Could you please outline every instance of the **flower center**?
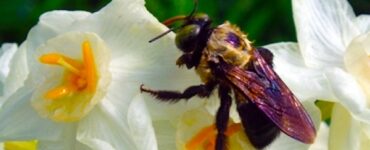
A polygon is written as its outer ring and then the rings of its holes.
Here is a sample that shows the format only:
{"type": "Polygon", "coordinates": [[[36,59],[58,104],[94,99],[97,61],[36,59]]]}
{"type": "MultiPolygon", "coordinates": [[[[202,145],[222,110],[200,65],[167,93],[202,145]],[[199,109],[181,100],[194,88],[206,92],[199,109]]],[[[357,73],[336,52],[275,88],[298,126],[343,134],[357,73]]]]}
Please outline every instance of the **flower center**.
{"type": "Polygon", "coordinates": [[[82,91],[86,91],[90,93],[94,93],[96,89],[97,81],[98,77],[96,71],[95,63],[93,53],[89,41],[84,41],[82,45],[83,62],[68,57],[61,54],[53,53],[42,55],[39,59],[41,63],[53,65],[58,65],[64,67],[66,71],[64,79],[61,85],[50,90],[45,93],[44,98],[48,100],[54,100],[82,91]]]}
{"type": "Polygon", "coordinates": [[[35,50],[33,55],[37,57],[36,61],[30,61],[30,82],[35,88],[32,94],[31,101],[32,107],[37,111],[39,115],[57,122],[71,122],[78,121],[92,111],[95,106],[104,98],[111,81],[111,76],[109,66],[111,60],[110,55],[110,50],[105,43],[97,34],[89,32],[68,32],[47,40],[35,50]]]}
{"type": "MultiPolygon", "coordinates": [[[[199,147],[203,147],[203,149],[208,150],[214,150],[216,145],[216,141],[217,131],[215,125],[210,125],[212,126],[205,127],[193,137],[190,141],[186,143],[186,149],[189,150],[193,150],[198,148],[199,147]]],[[[239,123],[232,123],[232,124],[228,126],[227,130],[225,133],[226,136],[229,137],[238,132],[242,129],[241,124],[239,123]]]]}

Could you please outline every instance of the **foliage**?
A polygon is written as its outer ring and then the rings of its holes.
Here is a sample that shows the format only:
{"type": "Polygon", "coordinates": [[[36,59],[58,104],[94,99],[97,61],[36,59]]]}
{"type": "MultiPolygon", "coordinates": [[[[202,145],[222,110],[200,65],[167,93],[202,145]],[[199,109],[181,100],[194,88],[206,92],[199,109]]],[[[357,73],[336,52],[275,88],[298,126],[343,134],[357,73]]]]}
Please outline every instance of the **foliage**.
{"type": "MultiPolygon", "coordinates": [[[[265,1],[253,0],[199,0],[199,7],[198,11],[209,14],[213,20],[215,25],[220,24],[227,20],[239,26],[244,31],[248,33],[248,37],[257,45],[261,45],[281,41],[296,41],[296,39],[290,0],[269,0],[265,1]]],[[[111,1],[107,0],[78,0],[74,1],[70,0],[2,0],[0,3],[0,14],[2,19],[0,21],[0,43],[9,42],[15,42],[20,43],[25,39],[30,28],[36,24],[40,15],[44,12],[52,10],[62,9],[67,10],[77,10],[96,11],[111,1]]],[[[161,21],[176,15],[189,14],[193,7],[193,0],[146,0],[146,5],[149,11],[151,12],[161,21]]],[[[370,3],[366,0],[350,0],[357,7],[360,13],[366,13],[366,10],[369,10],[370,3]]]]}

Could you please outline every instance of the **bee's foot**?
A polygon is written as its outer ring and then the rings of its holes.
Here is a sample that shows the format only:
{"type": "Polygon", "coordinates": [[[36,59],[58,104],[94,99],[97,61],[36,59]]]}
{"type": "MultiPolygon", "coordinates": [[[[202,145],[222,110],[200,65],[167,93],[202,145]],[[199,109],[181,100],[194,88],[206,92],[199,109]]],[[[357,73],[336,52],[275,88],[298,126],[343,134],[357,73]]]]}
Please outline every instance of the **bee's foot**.
{"type": "Polygon", "coordinates": [[[150,89],[144,88],[144,84],[141,84],[140,87],[140,92],[143,93],[144,92],[148,92],[149,90],[150,89]]]}
{"type": "Polygon", "coordinates": [[[180,68],[182,68],[184,64],[180,63],[176,63],[176,65],[180,68]]]}

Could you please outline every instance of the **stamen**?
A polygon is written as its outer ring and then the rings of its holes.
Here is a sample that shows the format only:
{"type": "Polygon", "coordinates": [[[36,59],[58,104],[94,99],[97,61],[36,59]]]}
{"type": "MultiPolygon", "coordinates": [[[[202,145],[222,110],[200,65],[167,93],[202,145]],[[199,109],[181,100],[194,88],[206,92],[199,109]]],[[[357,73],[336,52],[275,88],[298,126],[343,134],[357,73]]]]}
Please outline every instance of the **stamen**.
{"type": "Polygon", "coordinates": [[[226,136],[231,136],[242,129],[242,127],[241,123],[233,123],[235,124],[231,124],[230,127],[229,125],[226,132],[225,133],[226,136]]]}
{"type": "Polygon", "coordinates": [[[215,125],[212,125],[204,128],[195,136],[186,144],[186,149],[190,150],[195,149],[200,145],[205,142],[208,138],[215,134],[215,125]]]}
{"type": "Polygon", "coordinates": [[[71,88],[66,86],[62,86],[58,87],[48,91],[45,95],[44,97],[49,100],[53,100],[58,98],[61,97],[65,96],[70,93],[72,92],[71,88]]]}
{"type": "Polygon", "coordinates": [[[90,92],[94,92],[96,87],[96,83],[97,77],[95,66],[94,58],[90,44],[88,41],[85,41],[83,44],[82,48],[83,50],[83,58],[86,71],[87,76],[86,77],[87,84],[87,88],[90,92]]]}
{"type": "Polygon", "coordinates": [[[78,78],[76,83],[78,88],[78,89],[82,89],[86,87],[87,81],[85,79],[79,78],[78,78]]]}
{"type": "Polygon", "coordinates": [[[215,150],[216,148],[215,149],[216,145],[216,136],[214,136],[210,135],[212,136],[208,138],[208,142],[207,142],[205,146],[204,144],[205,149],[208,150],[215,150]]]}
{"type": "Polygon", "coordinates": [[[58,64],[62,65],[64,67],[70,71],[75,74],[80,74],[80,71],[76,68],[70,64],[68,63],[63,59],[59,59],[58,62],[58,64]]]}
{"type": "MultiPolygon", "coordinates": [[[[217,132],[216,131],[215,125],[212,125],[204,128],[197,134],[186,144],[186,148],[187,150],[191,150],[195,149],[203,144],[205,150],[213,150],[215,149],[217,132]]],[[[228,127],[226,132],[225,133],[226,136],[229,137],[238,132],[242,129],[242,127],[240,123],[234,123],[229,126],[228,127]]]]}
{"type": "Polygon", "coordinates": [[[65,57],[60,54],[50,53],[52,54],[47,54],[43,55],[39,58],[40,62],[44,63],[45,64],[58,64],[58,60],[64,58],[62,57],[65,57]]]}
{"type": "Polygon", "coordinates": [[[41,56],[39,59],[41,63],[53,65],[60,65],[64,67],[70,71],[76,74],[80,74],[79,70],[82,66],[83,65],[79,62],[73,59],[67,57],[61,54],[52,53],[50,54],[46,54],[41,56]]]}

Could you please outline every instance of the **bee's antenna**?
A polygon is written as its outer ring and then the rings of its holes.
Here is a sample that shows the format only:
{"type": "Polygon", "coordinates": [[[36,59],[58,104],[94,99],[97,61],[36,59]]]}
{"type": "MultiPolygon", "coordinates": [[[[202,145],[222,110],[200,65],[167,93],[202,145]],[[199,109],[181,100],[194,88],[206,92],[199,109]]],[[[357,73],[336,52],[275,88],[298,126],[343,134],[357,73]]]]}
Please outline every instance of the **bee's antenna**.
{"type": "Polygon", "coordinates": [[[194,0],[194,7],[192,11],[187,17],[189,18],[193,17],[194,13],[197,11],[198,7],[198,0],[194,0]]]}
{"type": "Polygon", "coordinates": [[[180,15],[179,16],[175,16],[166,20],[162,22],[164,25],[169,26],[175,22],[177,21],[184,20],[188,18],[188,16],[180,15]]]}
{"type": "MultiPolygon", "coordinates": [[[[168,26],[175,22],[180,20],[184,20],[191,19],[197,10],[198,8],[198,0],[194,0],[194,7],[191,13],[187,16],[176,16],[168,19],[161,23],[165,24],[164,25],[168,26]]],[[[157,36],[150,40],[149,39],[149,43],[150,43],[164,36],[172,31],[176,30],[176,29],[180,27],[175,27],[177,28],[171,28],[168,30],[157,36]]]]}
{"type": "Polygon", "coordinates": [[[177,28],[170,28],[170,29],[157,36],[150,40],[149,39],[149,43],[150,43],[164,36],[172,31],[176,29],[177,28]]]}

